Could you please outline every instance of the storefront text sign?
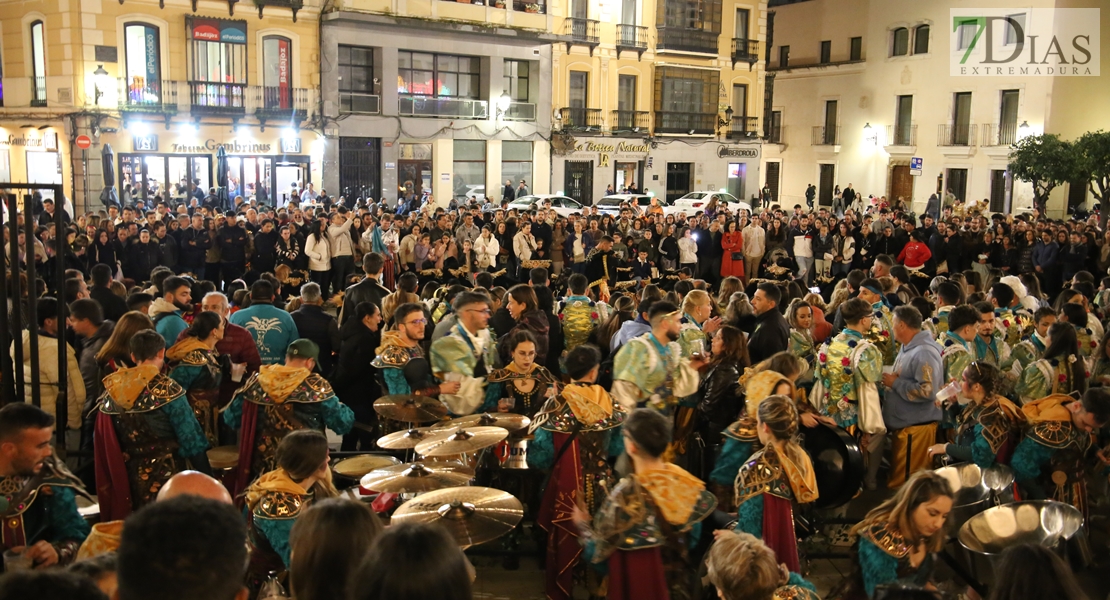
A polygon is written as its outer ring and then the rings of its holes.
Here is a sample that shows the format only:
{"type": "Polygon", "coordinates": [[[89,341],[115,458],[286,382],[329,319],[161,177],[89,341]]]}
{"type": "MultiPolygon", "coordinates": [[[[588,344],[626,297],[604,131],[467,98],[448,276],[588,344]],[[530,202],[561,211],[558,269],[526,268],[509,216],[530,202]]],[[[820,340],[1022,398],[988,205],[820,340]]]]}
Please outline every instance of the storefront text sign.
{"type": "Polygon", "coordinates": [[[733,148],[724,146],[720,146],[717,152],[717,156],[720,158],[728,157],[743,158],[759,158],[759,153],[758,149],[750,148],[733,148]]]}
{"type": "Polygon", "coordinates": [[[207,139],[203,145],[185,144],[176,143],[171,144],[172,152],[179,153],[203,153],[214,152],[221,146],[229,153],[235,153],[239,154],[250,153],[267,153],[271,151],[272,145],[267,143],[247,143],[233,142],[220,144],[213,139],[207,139]]]}
{"type": "Polygon", "coordinates": [[[575,146],[574,152],[609,153],[646,154],[650,151],[648,144],[635,144],[622,142],[615,145],[611,144],[604,144],[589,142],[580,143],[575,146]]]}
{"type": "Polygon", "coordinates": [[[40,148],[44,146],[44,137],[36,137],[18,136],[14,134],[10,134],[7,138],[0,138],[0,148],[5,148],[14,146],[18,146],[40,148]]]}

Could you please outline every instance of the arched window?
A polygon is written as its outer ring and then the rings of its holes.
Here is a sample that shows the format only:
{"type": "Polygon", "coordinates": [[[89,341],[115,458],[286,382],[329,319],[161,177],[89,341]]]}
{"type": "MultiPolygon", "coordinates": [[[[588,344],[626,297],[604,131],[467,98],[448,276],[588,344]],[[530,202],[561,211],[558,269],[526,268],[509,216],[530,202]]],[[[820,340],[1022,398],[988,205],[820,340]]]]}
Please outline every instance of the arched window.
{"type": "Polygon", "coordinates": [[[30,23],[31,47],[32,97],[32,106],[46,106],[45,40],[44,25],[42,20],[37,20],[30,23]]]}
{"type": "Polygon", "coordinates": [[[906,28],[895,28],[892,33],[892,56],[904,56],[908,54],[909,44],[909,30],[906,28]]]}
{"type": "Polygon", "coordinates": [[[156,105],[161,102],[162,90],[160,59],[160,32],[157,26],[139,22],[124,24],[125,54],[125,64],[124,75],[127,88],[127,103],[134,105],[156,105]]]}
{"type": "Polygon", "coordinates": [[[292,43],[290,39],[283,36],[272,35],[263,37],[263,67],[264,107],[268,109],[293,109],[292,84],[293,79],[292,68],[292,43]]]}
{"type": "Polygon", "coordinates": [[[915,55],[920,54],[927,54],[929,50],[930,25],[921,25],[915,28],[914,39],[914,48],[913,52],[915,55]]]}

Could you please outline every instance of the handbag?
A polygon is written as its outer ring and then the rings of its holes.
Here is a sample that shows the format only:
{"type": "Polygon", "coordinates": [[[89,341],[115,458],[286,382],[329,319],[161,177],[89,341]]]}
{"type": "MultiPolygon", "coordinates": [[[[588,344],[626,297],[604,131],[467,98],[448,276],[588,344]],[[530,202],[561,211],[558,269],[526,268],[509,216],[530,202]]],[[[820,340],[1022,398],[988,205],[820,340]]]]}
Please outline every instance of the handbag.
{"type": "Polygon", "coordinates": [[[853,371],[856,375],[859,426],[864,433],[875,435],[885,433],[886,429],[882,414],[881,403],[877,384],[873,382],[860,381],[858,375],[859,371],[858,363],[865,349],[873,345],[869,342],[863,342],[857,345],[851,360],[853,371]]]}
{"type": "Polygon", "coordinates": [[[742,252],[732,252],[731,255],[731,260],[734,261],[742,261],[744,260],[744,256],[742,252]]]}

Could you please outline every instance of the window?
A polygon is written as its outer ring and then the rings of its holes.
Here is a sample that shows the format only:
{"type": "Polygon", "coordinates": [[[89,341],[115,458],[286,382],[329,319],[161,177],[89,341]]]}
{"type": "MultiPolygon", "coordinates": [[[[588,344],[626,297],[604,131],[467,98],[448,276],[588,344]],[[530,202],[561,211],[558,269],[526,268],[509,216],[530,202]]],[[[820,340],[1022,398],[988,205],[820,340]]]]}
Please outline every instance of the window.
{"type": "Polygon", "coordinates": [[[782,69],[788,68],[789,64],[789,46],[781,46],[779,49],[779,68],[782,69]]]}
{"type": "Polygon", "coordinates": [[[522,60],[504,60],[504,90],[508,93],[514,102],[529,102],[529,62],[522,60]]]}
{"type": "Polygon", "coordinates": [[[913,95],[904,95],[897,98],[896,117],[894,136],[894,145],[914,145],[914,139],[912,121],[912,115],[913,95]]]}
{"type": "Polygon", "coordinates": [[[895,28],[892,33],[892,47],[891,56],[904,56],[908,54],[909,40],[909,30],[906,28],[895,28]]]}
{"type": "Polygon", "coordinates": [[[820,64],[828,64],[831,60],[831,41],[822,41],[820,45],[820,64]]]}
{"type": "Polygon", "coordinates": [[[637,12],[638,0],[621,0],[621,13],[619,23],[626,25],[637,25],[637,12]]]}
{"type": "Polygon", "coordinates": [[[749,29],[750,13],[748,9],[737,9],[736,12],[735,33],[734,37],[737,39],[747,40],[749,35],[749,29]]]}
{"type": "Polygon", "coordinates": [[[32,23],[30,27],[31,39],[31,67],[33,80],[32,85],[32,106],[45,106],[46,102],[44,27],[43,21],[39,20],[32,23]]]}
{"type": "Polygon", "coordinates": [[[454,140],[453,145],[454,176],[453,185],[453,192],[456,197],[466,195],[468,191],[476,190],[480,185],[484,191],[485,181],[486,142],[482,140],[454,140]]]}
{"type": "Polygon", "coordinates": [[[969,145],[970,119],[972,96],[971,92],[961,92],[954,95],[953,128],[950,143],[955,146],[965,146],[969,145]]]}
{"type": "Polygon", "coordinates": [[[292,44],[290,39],[280,36],[265,36],[263,40],[263,69],[264,107],[270,109],[293,109],[292,88],[292,44]]]}
{"type": "MultiPolygon", "coordinates": [[[[532,169],[533,163],[533,153],[532,142],[526,141],[502,141],[502,152],[501,180],[511,180],[516,188],[520,180],[524,180],[529,188],[533,189],[532,169]]],[[[492,197],[500,197],[494,194],[486,194],[492,197]]]]}
{"type": "Polygon", "coordinates": [[[157,27],[142,23],[127,23],[124,27],[125,49],[125,79],[127,87],[127,103],[132,104],[156,104],[160,102],[161,96],[160,61],[160,33],[157,27]]]}
{"type": "Polygon", "coordinates": [[[374,53],[373,48],[339,45],[338,50],[338,62],[340,113],[359,112],[376,113],[380,112],[377,86],[375,82],[374,53]]]}
{"type": "Polygon", "coordinates": [[[1002,90],[1001,95],[999,126],[999,132],[998,145],[1009,145],[1017,142],[1018,113],[1020,94],[1020,90],[1002,90]]]}
{"type": "Polygon", "coordinates": [[[835,145],[839,143],[838,136],[838,101],[834,100],[825,101],[824,122],[822,133],[822,143],[825,145],[835,145]]]}
{"type": "Polygon", "coordinates": [[[850,55],[849,60],[854,61],[862,60],[862,37],[854,37],[850,39],[850,55]]]}
{"type": "Polygon", "coordinates": [[[1013,45],[1024,41],[1024,35],[1026,14],[1022,13],[1007,16],[1009,20],[1003,22],[1004,34],[1004,45],[1013,45]]]}
{"type": "Polygon", "coordinates": [[[637,77],[633,75],[619,75],[618,80],[618,110],[623,111],[636,111],[636,106],[635,97],[637,77]]]}
{"type": "Polygon", "coordinates": [[[584,71],[571,71],[569,75],[569,107],[582,109],[587,107],[588,101],[588,77],[589,73],[584,71]]]}
{"type": "Polygon", "coordinates": [[[731,107],[733,111],[734,118],[738,117],[742,118],[747,116],[748,92],[748,86],[745,84],[734,84],[732,87],[732,100],[731,107]]]}
{"type": "Polygon", "coordinates": [[[478,58],[463,56],[400,51],[398,75],[400,80],[399,94],[474,99],[478,99],[480,95],[480,62],[478,58]]]}
{"type": "Polygon", "coordinates": [[[655,70],[655,88],[654,92],[656,117],[655,116],[656,131],[664,133],[712,133],[717,126],[718,114],[718,91],[720,87],[719,72],[714,71],[665,66],[657,66],[655,70]]]}
{"type": "Polygon", "coordinates": [[[913,52],[915,55],[928,53],[929,49],[930,25],[920,25],[915,29],[914,38],[914,47],[913,52]]]}
{"type": "Polygon", "coordinates": [[[588,0],[572,0],[571,4],[572,6],[572,17],[578,19],[588,19],[588,0]]]}
{"type": "Polygon", "coordinates": [[[975,21],[961,22],[957,27],[957,48],[960,50],[965,50],[970,47],[971,43],[976,36],[978,27],[975,21]]]}
{"type": "Polygon", "coordinates": [[[235,21],[225,21],[195,18],[190,20],[190,46],[192,61],[192,81],[216,84],[247,84],[247,52],[245,24],[235,21]]]}
{"type": "Polygon", "coordinates": [[[718,0],[659,0],[662,10],[658,10],[657,24],[669,28],[699,30],[720,33],[721,29],[722,3],[718,0]]]}
{"type": "Polygon", "coordinates": [[[765,132],[769,142],[774,143],[782,143],[782,111],[772,111],[768,131],[765,132]]]}

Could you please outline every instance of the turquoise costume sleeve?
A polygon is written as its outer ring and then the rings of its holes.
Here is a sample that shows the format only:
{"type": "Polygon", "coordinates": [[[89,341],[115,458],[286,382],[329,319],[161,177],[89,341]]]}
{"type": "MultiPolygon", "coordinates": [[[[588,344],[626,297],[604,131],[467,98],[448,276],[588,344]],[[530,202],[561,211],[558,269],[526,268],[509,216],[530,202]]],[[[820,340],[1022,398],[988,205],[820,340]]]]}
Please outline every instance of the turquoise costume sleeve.
{"type": "Polygon", "coordinates": [[[208,441],[192,409],[185,398],[181,396],[158,409],[163,411],[168,417],[173,428],[179,444],[178,454],[183,457],[193,457],[208,449],[208,441]]]}
{"type": "Polygon", "coordinates": [[[730,438],[726,438],[719,457],[709,478],[711,482],[729,486],[733,485],[740,468],[751,455],[753,445],[749,442],[743,442],[730,438]]]}
{"type": "Polygon", "coordinates": [[[877,586],[897,582],[897,559],[891,556],[867,540],[862,538],[859,540],[858,556],[865,592],[869,598],[873,597],[877,586]]]}
{"type": "Polygon", "coordinates": [[[50,498],[49,510],[51,514],[49,542],[54,543],[69,541],[83,542],[90,532],[90,526],[78,512],[73,489],[67,487],[57,486],[52,488],[53,493],[50,498]]]}
{"type": "Polygon", "coordinates": [[[498,408],[498,403],[502,396],[504,388],[502,382],[488,383],[485,392],[485,401],[477,412],[482,413],[496,412],[498,408]]]}
{"type": "Polygon", "coordinates": [[[193,382],[201,375],[202,371],[205,367],[197,365],[197,366],[181,364],[177,366],[169,373],[169,377],[179,384],[184,390],[189,390],[193,382]]]}
{"type": "Polygon", "coordinates": [[[281,558],[285,566],[289,567],[291,555],[291,547],[289,541],[291,531],[296,519],[266,519],[255,516],[253,521],[256,526],[262,533],[275,551],[281,558]]]}
{"type": "Polygon", "coordinates": [[[411,394],[412,392],[408,382],[403,373],[400,369],[391,368],[382,369],[383,378],[386,384],[389,395],[394,395],[411,394]]]}
{"type": "Polygon", "coordinates": [[[993,466],[997,459],[997,454],[992,450],[983,433],[983,425],[977,425],[974,427],[975,439],[971,446],[972,459],[976,465],[984,469],[993,466]]]}
{"type": "Polygon", "coordinates": [[[974,454],[971,446],[965,446],[952,443],[948,443],[946,446],[946,452],[947,456],[960,463],[974,462],[974,454]]]}
{"type": "Polygon", "coordinates": [[[608,433],[609,437],[608,448],[609,457],[614,458],[618,457],[625,452],[624,441],[622,433],[622,426],[611,429],[608,433]]]}
{"type": "Polygon", "coordinates": [[[695,549],[701,539],[703,524],[700,520],[692,525],[687,535],[687,547],[691,550],[695,549]]]}
{"type": "Polygon", "coordinates": [[[534,433],[534,438],[529,444],[527,456],[526,460],[529,467],[545,471],[549,470],[553,467],[554,461],[554,450],[552,433],[548,430],[539,427],[534,433]]]}
{"type": "Polygon", "coordinates": [[[1046,493],[1037,481],[1041,473],[1042,466],[1050,461],[1055,451],[1037,442],[1033,438],[1025,437],[1019,444],[1011,460],[1011,464],[1016,480],[1029,498],[1034,499],[1046,499],[1046,493]]]}
{"type": "Polygon", "coordinates": [[[799,587],[807,589],[815,593],[817,592],[816,586],[812,583],[805,579],[799,574],[794,572],[790,572],[787,584],[786,585],[799,587]]]}
{"type": "Polygon", "coordinates": [[[352,409],[339,401],[337,397],[333,396],[321,403],[322,411],[322,418],[327,428],[340,435],[346,435],[352,429],[354,422],[354,415],[352,409]]]}
{"type": "Polygon", "coordinates": [[[761,539],[763,531],[762,526],[763,519],[764,499],[762,494],[758,494],[741,503],[737,508],[738,521],[734,530],[751,534],[758,539],[761,539]]]}
{"type": "Polygon", "coordinates": [[[222,417],[224,424],[235,430],[240,430],[242,418],[242,406],[243,400],[241,396],[236,395],[223,412],[222,417]]]}
{"type": "Polygon", "coordinates": [[[161,319],[156,327],[157,332],[163,335],[167,349],[173,346],[179,338],[181,333],[189,327],[188,323],[179,317],[172,316],[168,316],[161,319]]]}

